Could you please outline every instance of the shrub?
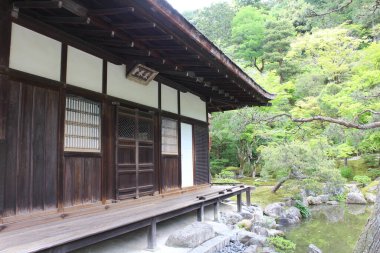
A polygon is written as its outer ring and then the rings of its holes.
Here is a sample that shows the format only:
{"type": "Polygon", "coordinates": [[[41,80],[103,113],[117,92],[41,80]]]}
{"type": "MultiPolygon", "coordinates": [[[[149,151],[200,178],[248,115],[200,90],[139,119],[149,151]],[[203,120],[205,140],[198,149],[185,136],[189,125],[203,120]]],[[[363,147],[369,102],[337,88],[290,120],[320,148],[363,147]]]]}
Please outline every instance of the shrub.
{"type": "Polygon", "coordinates": [[[268,239],[269,243],[273,245],[279,252],[290,253],[291,253],[295,252],[296,244],[293,242],[282,237],[277,236],[275,237],[271,237],[268,239]]]}
{"type": "Polygon", "coordinates": [[[214,176],[220,173],[226,166],[229,162],[229,160],[225,159],[213,159],[210,161],[210,165],[211,169],[210,171],[213,176],[214,176]]]}
{"type": "Polygon", "coordinates": [[[212,182],[216,184],[237,184],[240,182],[234,179],[228,178],[220,178],[218,177],[214,179],[213,180],[212,182]]]}
{"type": "Polygon", "coordinates": [[[367,176],[362,175],[358,175],[353,178],[354,181],[359,183],[363,185],[366,185],[370,183],[371,182],[371,178],[367,176]]]}
{"type": "Polygon", "coordinates": [[[231,171],[223,170],[222,172],[221,170],[221,174],[220,172],[217,177],[220,178],[231,178],[231,179],[235,178],[235,173],[231,171]]]}
{"type": "Polygon", "coordinates": [[[311,215],[309,208],[303,204],[300,200],[296,200],[296,202],[295,207],[299,209],[303,219],[309,218],[311,215]]]}
{"type": "Polygon", "coordinates": [[[346,201],[346,197],[348,197],[344,194],[339,194],[335,196],[334,196],[336,201],[341,202],[345,202],[346,201]]]}
{"type": "Polygon", "coordinates": [[[227,167],[222,171],[227,171],[232,172],[236,175],[240,174],[239,173],[240,168],[231,166],[227,167]]]}
{"type": "Polygon", "coordinates": [[[347,179],[352,179],[353,175],[353,171],[352,168],[348,167],[342,167],[340,170],[340,172],[341,176],[347,179]]]}
{"type": "Polygon", "coordinates": [[[365,164],[369,167],[375,167],[379,165],[379,161],[377,157],[375,156],[377,155],[363,155],[363,159],[365,164]]]}
{"type": "Polygon", "coordinates": [[[368,174],[373,180],[379,177],[380,177],[380,169],[369,169],[368,172],[368,174]]]}

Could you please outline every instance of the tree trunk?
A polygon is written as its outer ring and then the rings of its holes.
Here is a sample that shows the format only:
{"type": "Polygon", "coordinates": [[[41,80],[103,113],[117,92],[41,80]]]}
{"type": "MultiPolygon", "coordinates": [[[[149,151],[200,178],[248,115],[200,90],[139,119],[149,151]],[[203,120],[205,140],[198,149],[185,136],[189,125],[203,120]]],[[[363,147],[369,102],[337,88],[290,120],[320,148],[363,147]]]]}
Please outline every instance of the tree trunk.
{"type": "Polygon", "coordinates": [[[344,166],[347,167],[348,167],[348,158],[344,158],[344,166]]]}
{"type": "Polygon", "coordinates": [[[279,189],[282,185],[284,183],[290,178],[288,177],[284,177],[286,178],[283,178],[276,184],[272,190],[272,193],[276,193],[277,189],[278,191],[279,189]]]}
{"type": "Polygon", "coordinates": [[[257,168],[254,164],[252,167],[253,167],[252,170],[252,178],[254,179],[256,176],[256,172],[257,168]]]}
{"type": "Polygon", "coordinates": [[[376,253],[380,252],[380,192],[379,190],[377,197],[375,208],[371,217],[367,223],[367,224],[356,245],[355,249],[353,253],[376,253]]]}

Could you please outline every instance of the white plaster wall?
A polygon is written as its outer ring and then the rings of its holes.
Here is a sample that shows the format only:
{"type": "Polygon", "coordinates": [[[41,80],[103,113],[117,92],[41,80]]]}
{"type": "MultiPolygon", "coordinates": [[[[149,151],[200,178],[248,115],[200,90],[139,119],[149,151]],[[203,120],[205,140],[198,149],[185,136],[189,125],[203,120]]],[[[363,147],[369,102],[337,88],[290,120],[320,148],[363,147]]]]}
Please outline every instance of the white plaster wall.
{"type": "Polygon", "coordinates": [[[156,81],[152,81],[147,85],[140,84],[126,78],[126,69],[125,65],[116,65],[108,62],[107,70],[108,68],[107,79],[107,94],[116,97],[147,106],[158,108],[158,84],[156,81]]]}
{"type": "Polygon", "coordinates": [[[43,77],[58,81],[60,80],[61,60],[61,43],[55,40],[16,24],[12,23],[11,45],[10,52],[10,58],[9,67],[18,70],[43,77]]]}
{"type": "Polygon", "coordinates": [[[188,92],[186,93],[182,93],[181,91],[180,103],[180,107],[181,115],[185,116],[206,122],[207,120],[206,103],[203,101],[197,96],[188,92]]]}
{"type": "Polygon", "coordinates": [[[182,183],[182,187],[186,187],[193,186],[194,175],[193,174],[193,146],[192,125],[184,123],[181,123],[181,171],[182,183]]]}
{"type": "Polygon", "coordinates": [[[178,101],[177,90],[175,89],[162,84],[161,87],[161,109],[170,112],[178,114],[178,101]]]}
{"type": "Polygon", "coordinates": [[[103,60],[99,58],[75,48],[69,46],[67,56],[67,73],[66,82],[69,84],[81,87],[90,90],[97,92],[102,92],[102,80],[103,64],[103,60]]]}

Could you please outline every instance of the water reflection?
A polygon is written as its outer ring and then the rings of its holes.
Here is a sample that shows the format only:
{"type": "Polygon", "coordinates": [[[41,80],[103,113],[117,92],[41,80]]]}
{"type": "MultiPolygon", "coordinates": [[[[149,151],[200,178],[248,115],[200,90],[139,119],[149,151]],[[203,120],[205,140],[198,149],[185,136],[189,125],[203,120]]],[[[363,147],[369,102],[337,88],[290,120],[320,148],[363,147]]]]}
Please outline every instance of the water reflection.
{"type": "Polygon", "coordinates": [[[344,204],[334,206],[326,205],[316,206],[311,208],[312,218],[295,227],[288,228],[286,234],[287,238],[295,242],[297,245],[296,253],[302,253],[307,252],[308,245],[312,243],[321,248],[323,252],[334,253],[343,253],[352,252],[356,242],[366,223],[368,218],[373,210],[373,206],[359,205],[345,205],[344,204]]]}

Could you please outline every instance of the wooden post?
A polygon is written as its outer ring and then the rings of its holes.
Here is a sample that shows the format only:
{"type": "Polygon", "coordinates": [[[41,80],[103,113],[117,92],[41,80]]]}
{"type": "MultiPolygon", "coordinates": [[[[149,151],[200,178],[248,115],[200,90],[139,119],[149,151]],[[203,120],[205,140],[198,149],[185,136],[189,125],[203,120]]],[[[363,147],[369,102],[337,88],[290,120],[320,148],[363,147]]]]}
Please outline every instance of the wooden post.
{"type": "Polygon", "coordinates": [[[157,222],[156,218],[152,218],[151,223],[151,224],[148,228],[148,244],[147,249],[153,251],[157,246],[157,229],[156,224],[157,226],[157,222]]]}
{"type": "Polygon", "coordinates": [[[237,212],[241,212],[242,208],[242,202],[241,204],[242,197],[241,199],[242,195],[241,197],[241,191],[238,195],[237,193],[237,212]]]}
{"type": "Polygon", "coordinates": [[[246,191],[246,203],[247,207],[251,206],[251,187],[248,187],[246,191]]]}
{"type": "Polygon", "coordinates": [[[220,220],[219,210],[220,206],[219,199],[217,202],[213,204],[214,206],[214,220],[215,222],[219,222],[220,220]]]}
{"type": "Polygon", "coordinates": [[[197,221],[202,222],[204,221],[204,206],[203,203],[199,209],[197,209],[197,221]]]}

